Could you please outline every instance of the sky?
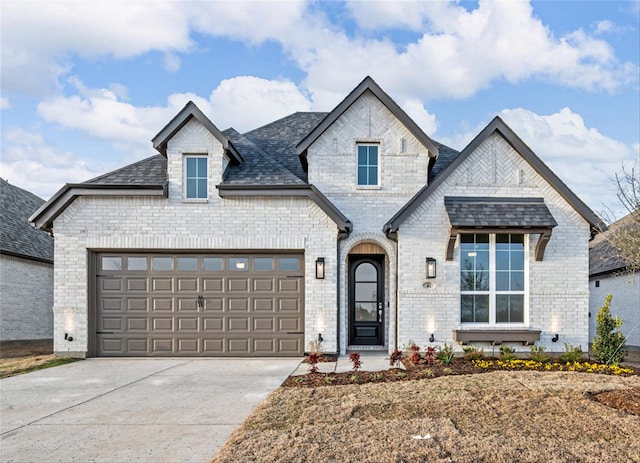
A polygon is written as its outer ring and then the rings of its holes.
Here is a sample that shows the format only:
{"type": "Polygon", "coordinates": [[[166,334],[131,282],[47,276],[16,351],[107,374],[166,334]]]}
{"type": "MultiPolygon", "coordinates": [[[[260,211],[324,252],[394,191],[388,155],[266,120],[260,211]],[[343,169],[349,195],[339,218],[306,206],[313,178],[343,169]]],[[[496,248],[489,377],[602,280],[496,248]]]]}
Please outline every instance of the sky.
{"type": "Polygon", "coordinates": [[[221,129],[248,131],[297,111],[330,111],[368,74],[434,139],[460,151],[498,114],[584,202],[607,220],[623,214],[616,196],[615,173],[640,165],[640,1],[552,1],[280,1],[0,0],[1,81],[0,86],[0,177],[46,199],[67,183],[78,183],[156,153],[150,141],[190,99],[221,129]]]}

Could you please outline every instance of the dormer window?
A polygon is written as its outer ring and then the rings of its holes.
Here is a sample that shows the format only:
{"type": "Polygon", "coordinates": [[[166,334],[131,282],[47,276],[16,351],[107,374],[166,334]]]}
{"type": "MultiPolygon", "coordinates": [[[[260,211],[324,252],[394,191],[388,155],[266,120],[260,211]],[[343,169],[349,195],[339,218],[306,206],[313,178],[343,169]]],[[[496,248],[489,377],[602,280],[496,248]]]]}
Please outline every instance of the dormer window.
{"type": "Polygon", "coordinates": [[[208,160],[206,155],[189,155],[184,157],[184,197],[187,199],[208,199],[208,160]]]}
{"type": "Polygon", "coordinates": [[[379,186],[379,146],[376,144],[357,144],[357,184],[359,187],[374,186],[379,186]]]}

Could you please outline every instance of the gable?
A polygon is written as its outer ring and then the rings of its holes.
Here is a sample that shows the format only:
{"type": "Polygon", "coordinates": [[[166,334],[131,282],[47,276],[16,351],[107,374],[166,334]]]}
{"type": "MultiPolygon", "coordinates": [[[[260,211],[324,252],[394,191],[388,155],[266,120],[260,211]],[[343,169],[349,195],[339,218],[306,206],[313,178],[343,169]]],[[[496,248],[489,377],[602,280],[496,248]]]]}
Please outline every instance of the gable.
{"type": "MultiPolygon", "coordinates": [[[[461,176],[466,175],[466,182],[471,186],[484,182],[490,185],[492,180],[497,180],[499,157],[492,159],[482,158],[483,162],[475,164],[473,169],[469,168],[463,173],[464,168],[463,164],[473,155],[478,155],[478,150],[482,145],[489,146],[495,146],[491,141],[491,137],[498,137],[509,145],[522,161],[530,167],[582,217],[592,227],[592,233],[606,227],[599,217],[562,182],[522,140],[499,117],[495,117],[450,163],[445,169],[418,193],[385,224],[384,230],[388,237],[393,237],[402,224],[438,187],[446,182],[451,181],[451,177],[456,177],[455,181],[462,182],[461,176]]],[[[524,173],[517,169],[511,179],[515,186],[525,186],[526,178],[520,177],[524,173]]]]}

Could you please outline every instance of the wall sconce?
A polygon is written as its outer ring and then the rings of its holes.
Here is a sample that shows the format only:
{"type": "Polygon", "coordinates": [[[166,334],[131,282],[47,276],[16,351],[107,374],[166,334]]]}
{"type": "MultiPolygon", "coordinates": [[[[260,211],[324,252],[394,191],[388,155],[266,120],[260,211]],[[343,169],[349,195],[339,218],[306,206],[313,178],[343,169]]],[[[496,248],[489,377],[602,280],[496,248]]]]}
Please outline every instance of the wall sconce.
{"type": "Polygon", "coordinates": [[[555,343],[556,342],[559,340],[559,334],[555,334],[554,338],[553,336],[551,340],[551,341],[555,343]]]}
{"type": "Polygon", "coordinates": [[[325,277],[325,261],[324,257],[318,257],[316,260],[316,268],[315,273],[316,279],[324,279],[325,277]]]}
{"type": "Polygon", "coordinates": [[[432,343],[435,341],[434,333],[431,333],[430,337],[429,338],[429,342],[432,343]]]}
{"type": "Polygon", "coordinates": [[[69,333],[65,333],[64,338],[66,340],[70,342],[73,341],[74,338],[71,336],[67,334],[69,333]]]}
{"type": "Polygon", "coordinates": [[[436,259],[427,256],[426,261],[426,278],[431,279],[436,278],[436,259]]]}

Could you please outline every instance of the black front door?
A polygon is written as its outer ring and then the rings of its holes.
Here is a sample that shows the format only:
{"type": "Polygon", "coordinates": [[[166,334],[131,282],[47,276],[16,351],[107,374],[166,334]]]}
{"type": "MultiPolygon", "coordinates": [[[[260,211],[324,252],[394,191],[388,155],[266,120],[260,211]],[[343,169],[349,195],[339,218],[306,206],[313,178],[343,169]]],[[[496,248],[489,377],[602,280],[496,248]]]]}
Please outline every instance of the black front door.
{"type": "Polygon", "coordinates": [[[384,345],[384,255],[354,255],[349,257],[349,345],[384,345]]]}

